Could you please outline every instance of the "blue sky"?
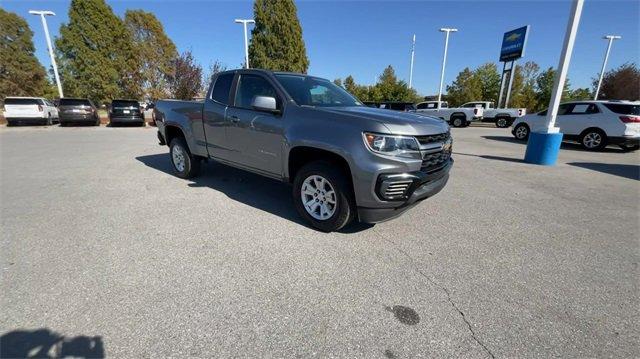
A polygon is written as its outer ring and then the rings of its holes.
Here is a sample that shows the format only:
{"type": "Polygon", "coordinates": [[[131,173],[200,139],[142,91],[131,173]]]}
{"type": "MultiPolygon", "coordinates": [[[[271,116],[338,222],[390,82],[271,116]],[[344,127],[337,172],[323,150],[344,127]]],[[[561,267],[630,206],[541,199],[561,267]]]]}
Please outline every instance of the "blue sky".
{"type": "MultiPolygon", "coordinates": [[[[451,36],[444,83],[450,83],[464,67],[475,67],[486,62],[497,62],[502,34],[506,31],[525,25],[531,26],[525,57],[519,61],[533,60],[543,68],[557,66],[571,3],[566,0],[552,1],[298,1],[297,6],[310,63],[309,73],[331,79],[353,75],[358,83],[371,84],[387,65],[392,65],[400,78],[408,80],[411,36],[415,33],[417,38],[414,71],[414,86],[423,96],[437,92],[445,36],[437,30],[441,27],[456,27],[460,31],[451,36]]],[[[239,67],[244,58],[242,26],[233,22],[234,18],[250,18],[252,14],[252,1],[178,1],[166,0],[128,1],[107,1],[118,15],[122,16],[127,9],[142,9],[155,13],[180,51],[190,50],[205,69],[216,58],[229,67],[239,67]]],[[[586,0],[569,72],[572,87],[590,87],[591,79],[599,72],[607,42],[600,38],[605,34],[623,35],[623,39],[615,41],[607,68],[616,67],[626,62],[638,62],[640,57],[640,1],[586,0]]],[[[60,24],[67,21],[69,1],[0,0],[0,6],[26,18],[34,32],[38,58],[46,67],[50,63],[39,18],[28,14],[28,9],[47,9],[56,12],[57,16],[48,18],[51,36],[57,36],[60,24]]]]}

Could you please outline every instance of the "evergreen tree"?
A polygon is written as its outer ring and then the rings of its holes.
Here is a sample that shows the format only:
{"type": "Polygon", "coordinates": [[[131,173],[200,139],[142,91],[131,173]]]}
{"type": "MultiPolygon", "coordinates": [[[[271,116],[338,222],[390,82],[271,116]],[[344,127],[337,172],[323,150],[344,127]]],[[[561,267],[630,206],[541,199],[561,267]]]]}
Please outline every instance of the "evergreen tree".
{"type": "Polygon", "coordinates": [[[497,102],[499,94],[500,85],[501,77],[498,71],[495,63],[487,63],[480,66],[474,70],[474,75],[480,83],[482,96],[475,100],[492,101],[497,102]]]}
{"type": "Polygon", "coordinates": [[[415,102],[419,100],[419,97],[414,89],[409,88],[406,82],[399,80],[395,74],[395,71],[390,64],[383,72],[378,81],[371,91],[369,97],[376,101],[390,101],[411,102],[415,102]]]}
{"type": "Polygon", "coordinates": [[[34,55],[35,49],[32,39],[33,33],[24,19],[16,14],[0,9],[0,55],[0,101],[9,96],[44,96],[51,93],[51,85],[47,79],[46,71],[34,55]]]}
{"type": "Polygon", "coordinates": [[[141,53],[139,55],[141,60],[139,72],[142,80],[142,88],[144,97],[153,100],[167,97],[169,94],[167,80],[173,69],[173,63],[178,55],[175,45],[164,32],[163,26],[157,18],[151,13],[140,10],[128,10],[125,14],[125,23],[130,33],[134,43],[135,48],[141,53]]]}
{"type": "Polygon", "coordinates": [[[578,88],[576,89],[571,91],[569,96],[571,100],[575,101],[584,100],[592,100],[593,98],[593,94],[589,88],[578,88]]]}
{"type": "Polygon", "coordinates": [[[202,78],[203,72],[202,67],[195,62],[192,54],[190,51],[186,51],[174,60],[174,68],[172,75],[169,79],[169,85],[171,92],[173,98],[184,100],[190,100],[199,95],[202,90],[202,78]]]}
{"type": "Polygon", "coordinates": [[[474,72],[467,67],[457,75],[456,80],[451,85],[447,86],[447,98],[450,107],[458,106],[464,103],[477,100],[482,97],[482,85],[478,77],[474,76],[474,72]]]}
{"type": "Polygon", "coordinates": [[[343,79],[337,78],[333,80],[333,83],[338,86],[343,87],[342,80],[343,79]]]}
{"type": "Polygon", "coordinates": [[[87,97],[99,104],[116,98],[138,98],[142,93],[140,67],[140,55],[138,50],[134,45],[132,38],[123,21],[114,14],[111,8],[102,0],[72,0],[69,10],[69,23],[61,26],[60,35],[56,40],[57,56],[66,93],[70,96],[87,97]]]}
{"type": "Polygon", "coordinates": [[[293,0],[255,0],[254,9],[255,26],[252,31],[252,36],[249,47],[249,62],[251,67],[279,71],[286,71],[306,73],[309,65],[304,42],[302,36],[302,29],[297,16],[297,10],[293,0]]]}
{"type": "MultiPolygon", "coordinates": [[[[605,73],[599,94],[599,99],[606,99],[629,100],[633,101],[640,100],[640,71],[634,63],[626,63],[615,69],[613,69],[605,73]]],[[[594,78],[593,83],[594,93],[597,86],[598,79],[594,78]]]]}

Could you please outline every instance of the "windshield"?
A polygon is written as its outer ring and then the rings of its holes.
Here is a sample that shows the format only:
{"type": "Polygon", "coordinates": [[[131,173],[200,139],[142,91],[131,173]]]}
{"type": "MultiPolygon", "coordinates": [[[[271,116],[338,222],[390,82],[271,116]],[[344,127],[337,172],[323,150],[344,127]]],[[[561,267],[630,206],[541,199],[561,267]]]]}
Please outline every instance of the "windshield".
{"type": "Polygon", "coordinates": [[[356,99],[346,91],[340,87],[327,80],[318,78],[301,75],[285,74],[277,74],[276,78],[298,105],[325,107],[362,106],[362,103],[356,99]]]}

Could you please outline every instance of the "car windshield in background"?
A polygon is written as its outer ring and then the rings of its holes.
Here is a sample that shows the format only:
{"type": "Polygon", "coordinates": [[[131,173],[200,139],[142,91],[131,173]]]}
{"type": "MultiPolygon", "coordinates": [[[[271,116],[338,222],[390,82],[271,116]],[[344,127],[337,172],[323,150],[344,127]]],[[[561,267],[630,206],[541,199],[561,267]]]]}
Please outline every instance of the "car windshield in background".
{"type": "Polygon", "coordinates": [[[340,87],[327,80],[323,79],[300,75],[284,74],[277,74],[276,78],[298,105],[314,106],[321,107],[334,107],[361,106],[363,105],[346,91],[340,87]]]}
{"type": "Polygon", "coordinates": [[[604,106],[613,112],[618,113],[616,114],[633,115],[640,115],[640,105],[630,104],[617,104],[605,103],[604,106]]]}
{"type": "Polygon", "coordinates": [[[5,105],[41,105],[43,104],[41,100],[35,99],[15,98],[7,98],[3,101],[5,105]]]}
{"type": "Polygon", "coordinates": [[[91,106],[89,100],[83,99],[74,99],[64,98],[59,100],[59,106],[91,106]]]}
{"type": "Polygon", "coordinates": [[[117,108],[133,107],[137,108],[140,106],[138,102],[136,101],[128,101],[114,100],[112,103],[112,107],[117,108]]]}

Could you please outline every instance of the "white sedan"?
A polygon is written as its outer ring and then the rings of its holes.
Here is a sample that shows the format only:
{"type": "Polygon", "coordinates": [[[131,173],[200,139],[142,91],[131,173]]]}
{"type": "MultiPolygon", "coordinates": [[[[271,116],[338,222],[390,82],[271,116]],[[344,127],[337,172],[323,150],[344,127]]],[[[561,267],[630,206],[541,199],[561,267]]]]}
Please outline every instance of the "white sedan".
{"type": "MultiPolygon", "coordinates": [[[[578,141],[586,150],[600,150],[610,144],[619,146],[625,151],[636,151],[640,146],[640,102],[618,101],[578,101],[560,104],[555,124],[564,135],[563,140],[578,141]]],[[[516,139],[526,141],[531,132],[540,132],[545,130],[546,117],[547,111],[545,110],[538,113],[530,114],[517,119],[512,125],[512,133],[516,139]]]]}

